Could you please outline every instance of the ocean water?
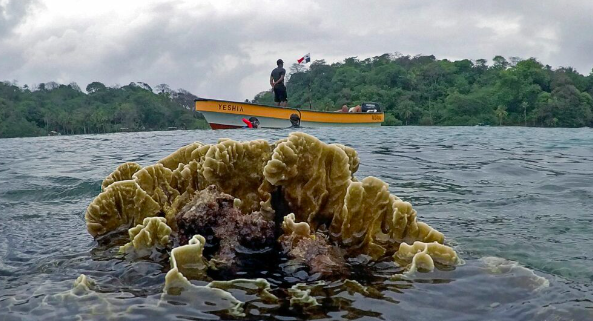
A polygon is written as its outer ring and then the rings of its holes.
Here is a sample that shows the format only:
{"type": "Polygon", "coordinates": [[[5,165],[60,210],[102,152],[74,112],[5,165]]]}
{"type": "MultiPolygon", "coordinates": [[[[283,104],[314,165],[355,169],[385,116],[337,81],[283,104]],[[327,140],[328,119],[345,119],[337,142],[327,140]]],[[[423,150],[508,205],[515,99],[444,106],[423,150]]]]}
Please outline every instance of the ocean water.
{"type": "MultiPolygon", "coordinates": [[[[244,287],[229,291],[244,303],[245,319],[296,320],[305,319],[418,320],[593,320],[593,129],[559,129],[476,127],[383,127],[363,129],[303,129],[328,143],[341,143],[355,147],[362,162],[356,177],[375,176],[389,183],[391,192],[414,205],[420,219],[445,234],[447,243],[455,248],[466,263],[454,268],[442,268],[430,273],[402,274],[402,269],[389,260],[366,264],[358,263],[349,278],[358,282],[339,280],[319,281],[303,271],[282,273],[282,262],[249,267],[237,272],[237,277],[262,277],[267,279],[281,302],[270,304],[244,287]],[[286,298],[287,288],[300,282],[321,305],[310,308],[291,306],[286,298]]],[[[211,144],[223,137],[239,140],[266,139],[272,142],[289,134],[289,130],[229,130],[225,131],[180,131],[6,139],[0,139],[0,320],[166,320],[232,319],[217,298],[194,296],[167,297],[162,295],[165,274],[169,268],[168,261],[128,260],[117,254],[117,246],[96,243],[86,230],[84,216],[85,208],[99,192],[102,179],[127,160],[149,165],[193,140],[211,144]],[[96,281],[90,289],[73,289],[74,282],[81,273],[96,281]]]]}

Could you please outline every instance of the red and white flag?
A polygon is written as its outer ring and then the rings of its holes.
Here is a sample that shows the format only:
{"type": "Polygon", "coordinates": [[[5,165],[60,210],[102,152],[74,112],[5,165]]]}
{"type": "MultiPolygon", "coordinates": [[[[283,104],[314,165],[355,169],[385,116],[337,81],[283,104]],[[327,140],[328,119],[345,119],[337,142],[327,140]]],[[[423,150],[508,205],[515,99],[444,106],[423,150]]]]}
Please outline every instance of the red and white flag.
{"type": "Polygon", "coordinates": [[[303,63],[309,63],[310,61],[310,53],[307,54],[296,61],[300,64],[303,63]]]}

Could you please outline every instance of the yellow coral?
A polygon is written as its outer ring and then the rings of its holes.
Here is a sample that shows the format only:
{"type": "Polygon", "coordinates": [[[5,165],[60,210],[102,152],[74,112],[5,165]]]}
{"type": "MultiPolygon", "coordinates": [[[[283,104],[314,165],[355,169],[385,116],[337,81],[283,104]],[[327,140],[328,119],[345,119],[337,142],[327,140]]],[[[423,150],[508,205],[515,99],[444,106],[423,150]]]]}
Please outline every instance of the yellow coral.
{"type": "Polygon", "coordinates": [[[341,144],[331,144],[341,148],[345,152],[349,159],[348,164],[349,162],[349,169],[352,175],[358,170],[360,161],[358,154],[355,149],[352,148],[341,144]]]}
{"type": "Polygon", "coordinates": [[[117,167],[116,170],[109,175],[104,179],[102,183],[101,190],[103,191],[110,185],[117,181],[130,180],[135,173],[142,169],[142,166],[136,163],[132,162],[127,162],[117,167]]]}
{"type": "Polygon", "coordinates": [[[406,241],[443,242],[444,236],[426,224],[416,220],[416,212],[409,203],[403,201],[389,193],[388,184],[374,177],[368,177],[359,182],[352,182],[347,189],[343,207],[335,215],[330,226],[330,236],[348,249],[352,253],[363,253],[377,259],[386,253],[385,252],[399,243],[406,241]]]}
{"type": "Polygon", "coordinates": [[[160,164],[155,164],[144,168],[133,175],[134,180],[138,183],[138,185],[160,205],[161,209],[165,214],[168,223],[172,225],[174,221],[174,217],[180,206],[172,206],[180,194],[180,193],[170,185],[172,178],[172,171],[160,164]]]}
{"type": "Polygon", "coordinates": [[[171,204],[174,199],[179,196],[179,192],[171,187],[170,183],[172,178],[172,171],[160,164],[155,164],[144,168],[133,175],[134,179],[142,189],[146,191],[154,200],[162,206],[167,204],[171,204]]]}
{"type": "Polygon", "coordinates": [[[191,160],[187,165],[179,164],[179,168],[172,172],[172,177],[170,186],[178,191],[181,195],[175,198],[170,208],[166,213],[166,218],[167,216],[169,226],[177,230],[176,222],[174,217],[179,210],[189,202],[195,193],[195,192],[199,190],[199,186],[200,178],[199,169],[202,165],[196,160],[191,160]]]}
{"type": "Polygon", "coordinates": [[[202,298],[207,302],[214,299],[221,304],[226,304],[226,307],[233,316],[240,317],[244,316],[243,307],[243,303],[235,298],[231,293],[209,285],[203,286],[198,286],[191,283],[185,275],[195,278],[203,275],[207,266],[206,260],[203,257],[203,250],[205,243],[205,239],[199,235],[195,235],[189,242],[189,244],[173,249],[171,253],[171,268],[165,276],[165,282],[163,299],[168,295],[180,295],[185,291],[191,299],[202,298]]]}
{"type": "Polygon", "coordinates": [[[393,205],[395,198],[389,192],[387,184],[376,178],[372,177],[367,177],[361,182],[352,182],[349,186],[347,190],[342,209],[334,216],[330,228],[332,238],[336,240],[351,251],[365,253],[376,259],[385,254],[386,249],[383,245],[389,241],[385,234],[392,228],[391,224],[391,219],[397,210],[393,205]]]}
{"type": "Polygon", "coordinates": [[[170,227],[166,223],[165,217],[150,217],[149,218],[145,218],[142,224],[129,229],[128,233],[131,241],[120,248],[120,252],[125,253],[136,253],[137,257],[149,255],[153,248],[165,248],[168,244],[170,235],[172,231],[170,227]]]}
{"type": "Polygon", "coordinates": [[[190,161],[196,159],[192,157],[192,153],[197,149],[205,145],[199,142],[195,142],[182,147],[173,153],[157,162],[161,164],[165,167],[171,170],[177,169],[179,164],[188,164],[190,161]]]}
{"type": "Polygon", "coordinates": [[[314,239],[316,237],[311,233],[311,229],[308,223],[304,222],[295,222],[296,219],[293,213],[285,216],[283,220],[282,225],[283,234],[278,241],[291,245],[291,247],[295,247],[298,242],[303,239],[306,238],[314,239]]]}
{"type": "Polygon", "coordinates": [[[316,299],[311,293],[311,289],[309,289],[305,283],[300,283],[291,287],[288,291],[290,298],[290,306],[298,306],[307,308],[312,307],[318,306],[320,305],[316,299]]]}
{"type": "MultiPolygon", "coordinates": [[[[387,183],[371,176],[359,182],[353,175],[358,169],[360,161],[357,153],[353,148],[338,144],[327,144],[310,135],[297,132],[271,145],[265,141],[238,142],[221,138],[217,144],[207,145],[198,142],[187,145],[153,165],[142,169],[136,163],[126,163],[121,166],[104,181],[105,193],[119,180],[132,178],[137,184],[124,183],[116,186],[134,189],[121,195],[111,195],[111,210],[99,210],[102,201],[93,202],[87,212],[89,231],[93,236],[101,235],[122,225],[139,223],[137,219],[156,215],[155,204],[164,212],[169,226],[176,230],[175,214],[194,197],[195,193],[212,184],[217,186],[220,190],[237,198],[236,205],[244,213],[259,211],[270,219],[272,193],[279,191],[293,213],[284,218],[283,227],[286,236],[293,240],[306,238],[315,240],[315,234],[323,230],[320,226],[328,228],[331,239],[346,248],[348,255],[366,254],[376,259],[387,253],[393,253],[400,243],[418,241],[443,243],[444,235],[426,224],[417,221],[417,214],[410,204],[390,194],[387,183]],[[149,210],[127,215],[130,202],[135,207],[138,201],[149,210]],[[126,214],[122,219],[116,212],[125,210],[126,214]],[[141,196],[150,196],[152,203],[141,196]]],[[[423,255],[416,258],[418,265],[427,260],[423,255]]]]}
{"type": "Polygon", "coordinates": [[[133,180],[126,180],[113,183],[107,187],[105,191],[98,195],[88,207],[85,216],[88,231],[94,237],[99,236],[123,226],[127,227],[138,224],[144,220],[144,218],[154,216],[158,214],[160,210],[160,206],[133,180]]]}
{"type": "Polygon", "coordinates": [[[240,279],[236,279],[225,281],[213,281],[206,285],[207,287],[211,288],[215,288],[227,291],[231,289],[240,289],[245,291],[249,295],[256,295],[261,298],[266,302],[271,303],[276,303],[279,301],[278,297],[271,293],[271,286],[269,282],[265,279],[261,278],[253,279],[240,279]]]}
{"type": "Polygon", "coordinates": [[[272,197],[263,189],[260,188],[264,182],[263,169],[265,165],[271,156],[271,148],[268,142],[263,140],[257,140],[249,142],[237,142],[230,140],[222,140],[217,144],[213,145],[209,148],[202,164],[201,171],[204,178],[204,182],[200,182],[200,189],[204,188],[209,185],[213,184],[220,188],[223,192],[234,196],[242,200],[241,210],[246,213],[260,210],[261,203],[272,197]]]}
{"type": "Polygon", "coordinates": [[[295,215],[292,213],[286,216],[285,216],[282,224],[282,228],[285,235],[289,235],[294,234],[303,237],[311,237],[311,230],[309,224],[305,222],[301,222],[297,223],[295,221],[295,215]]]}
{"type": "Polygon", "coordinates": [[[437,242],[442,244],[444,241],[444,235],[431,227],[425,223],[417,221],[417,214],[410,203],[402,201],[397,197],[393,205],[398,209],[395,215],[394,224],[389,228],[391,238],[399,243],[404,242],[412,243],[416,241],[420,241],[428,243],[431,242],[437,242]]]}
{"type": "Polygon", "coordinates": [[[431,271],[434,269],[434,261],[444,265],[451,266],[456,265],[459,261],[457,253],[451,248],[445,245],[436,242],[428,243],[417,241],[410,245],[403,243],[401,244],[398,250],[394,255],[394,259],[400,259],[408,262],[411,261],[411,265],[409,267],[409,272],[414,272],[418,270],[431,271]]]}
{"type": "Polygon", "coordinates": [[[178,168],[172,171],[172,177],[170,185],[174,188],[181,194],[187,193],[192,194],[199,189],[199,176],[198,171],[201,165],[197,160],[193,160],[186,164],[179,164],[178,168]]]}
{"type": "Polygon", "coordinates": [[[190,239],[187,245],[174,248],[171,252],[170,260],[171,262],[171,269],[166,275],[166,288],[171,286],[167,284],[168,279],[176,279],[179,277],[170,275],[179,273],[180,274],[194,278],[202,276],[209,265],[203,255],[204,247],[206,243],[205,238],[200,235],[196,235],[190,239]]]}
{"type": "Polygon", "coordinates": [[[274,151],[271,159],[264,168],[264,174],[267,181],[274,185],[282,186],[283,194],[291,209],[295,214],[298,221],[308,222],[314,230],[321,224],[330,222],[335,212],[341,208],[346,189],[350,182],[352,174],[349,169],[350,160],[344,149],[335,145],[329,145],[322,142],[313,136],[303,133],[291,133],[286,141],[279,142],[274,151]]]}

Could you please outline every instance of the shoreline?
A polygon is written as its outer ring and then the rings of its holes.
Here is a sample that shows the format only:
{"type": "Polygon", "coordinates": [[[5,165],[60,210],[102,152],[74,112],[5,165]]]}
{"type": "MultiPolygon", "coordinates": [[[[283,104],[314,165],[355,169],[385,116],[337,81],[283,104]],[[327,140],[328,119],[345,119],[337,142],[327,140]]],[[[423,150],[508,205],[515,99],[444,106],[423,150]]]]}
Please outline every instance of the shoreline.
{"type": "MultiPolygon", "coordinates": [[[[392,128],[398,128],[407,127],[414,128],[418,127],[427,128],[471,128],[475,127],[494,128],[522,128],[545,129],[593,129],[593,127],[583,126],[585,127],[548,127],[532,126],[510,125],[497,126],[485,125],[399,125],[389,126],[383,125],[377,128],[387,127],[392,128]]],[[[109,134],[132,133],[159,132],[193,131],[213,131],[209,128],[198,128],[196,129],[184,129],[140,130],[119,131],[100,133],[86,133],[68,134],[46,135],[25,136],[5,137],[0,137],[0,139],[33,138],[44,137],[78,136],[87,135],[104,135],[109,134]]],[[[309,128],[301,128],[305,130],[309,128]]],[[[267,130],[265,129],[257,129],[260,130],[267,130]]]]}

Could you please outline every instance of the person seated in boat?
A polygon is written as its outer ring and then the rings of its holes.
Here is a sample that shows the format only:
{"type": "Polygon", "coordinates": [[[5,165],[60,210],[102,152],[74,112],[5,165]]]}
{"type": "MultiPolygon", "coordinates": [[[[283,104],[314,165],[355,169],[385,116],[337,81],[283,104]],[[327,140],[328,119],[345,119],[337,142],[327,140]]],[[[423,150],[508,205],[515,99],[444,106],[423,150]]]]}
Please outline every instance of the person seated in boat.
{"type": "Polygon", "coordinates": [[[290,128],[300,128],[300,117],[296,114],[291,114],[290,118],[291,126],[290,128]]]}
{"type": "Polygon", "coordinates": [[[358,105],[354,107],[352,107],[347,111],[350,112],[362,112],[362,107],[359,105],[358,105]]]}
{"type": "Polygon", "coordinates": [[[278,58],[277,63],[277,67],[271,73],[270,80],[270,84],[274,93],[274,100],[278,106],[285,107],[287,106],[287,91],[284,82],[286,71],[283,67],[283,60],[278,58]]]}
{"type": "Polygon", "coordinates": [[[245,118],[242,119],[242,121],[246,124],[245,128],[258,128],[260,123],[259,122],[258,118],[252,116],[252,117],[248,118],[250,119],[248,120],[245,118]]]}
{"type": "Polygon", "coordinates": [[[347,105],[344,104],[341,108],[342,109],[340,109],[335,112],[340,112],[345,113],[349,112],[349,110],[347,106],[347,105]]]}

